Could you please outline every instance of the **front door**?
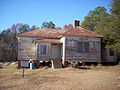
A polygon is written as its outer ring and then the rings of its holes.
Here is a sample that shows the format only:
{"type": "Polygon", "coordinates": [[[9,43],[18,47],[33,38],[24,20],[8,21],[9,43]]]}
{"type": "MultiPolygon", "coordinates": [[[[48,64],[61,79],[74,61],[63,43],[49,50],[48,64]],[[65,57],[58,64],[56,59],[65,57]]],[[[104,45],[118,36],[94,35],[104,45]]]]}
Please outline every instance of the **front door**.
{"type": "Polygon", "coordinates": [[[60,59],[61,57],[61,49],[60,45],[52,45],[52,58],[55,59],[60,59]]]}

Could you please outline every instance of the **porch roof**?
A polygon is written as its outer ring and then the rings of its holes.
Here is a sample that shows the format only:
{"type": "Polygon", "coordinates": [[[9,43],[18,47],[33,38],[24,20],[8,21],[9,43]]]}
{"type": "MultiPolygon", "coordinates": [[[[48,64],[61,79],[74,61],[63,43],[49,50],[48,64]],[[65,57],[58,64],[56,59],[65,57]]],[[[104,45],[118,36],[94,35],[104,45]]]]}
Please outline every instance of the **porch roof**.
{"type": "Polygon", "coordinates": [[[63,42],[60,42],[60,39],[36,39],[38,40],[34,40],[38,43],[42,43],[40,42],[47,43],[52,43],[59,44],[63,42]]]}

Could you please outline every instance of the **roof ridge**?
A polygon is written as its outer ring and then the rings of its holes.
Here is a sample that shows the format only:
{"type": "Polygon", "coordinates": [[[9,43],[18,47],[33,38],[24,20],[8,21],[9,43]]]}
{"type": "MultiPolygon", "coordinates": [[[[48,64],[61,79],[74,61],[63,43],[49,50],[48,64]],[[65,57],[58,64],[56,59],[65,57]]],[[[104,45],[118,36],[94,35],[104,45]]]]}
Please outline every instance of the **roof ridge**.
{"type": "Polygon", "coordinates": [[[69,29],[50,29],[52,28],[48,29],[37,29],[32,31],[21,33],[17,36],[21,36],[34,37],[41,37],[56,38],[60,38],[64,36],[83,36],[98,37],[102,37],[104,36],[100,35],[93,31],[90,31],[81,27],[77,28],[69,29]]]}

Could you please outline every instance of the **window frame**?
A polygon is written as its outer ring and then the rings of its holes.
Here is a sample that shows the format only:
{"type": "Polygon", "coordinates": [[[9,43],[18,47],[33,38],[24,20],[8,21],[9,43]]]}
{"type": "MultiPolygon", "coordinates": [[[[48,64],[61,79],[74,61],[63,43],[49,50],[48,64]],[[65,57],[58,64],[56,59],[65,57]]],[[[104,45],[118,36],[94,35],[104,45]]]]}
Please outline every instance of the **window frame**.
{"type": "Polygon", "coordinates": [[[83,45],[84,53],[89,53],[90,49],[90,45],[89,41],[85,41],[84,43],[83,41],[83,45]],[[88,43],[88,47],[85,46],[87,45],[88,43]],[[87,51],[87,49],[88,49],[88,50],[87,51]],[[85,45],[85,44],[86,44],[86,45],[85,45]]]}
{"type": "Polygon", "coordinates": [[[48,52],[48,46],[45,44],[40,44],[39,47],[39,55],[42,56],[46,56],[48,52]],[[44,52],[44,50],[45,50],[45,51],[44,52]]]}
{"type": "Polygon", "coordinates": [[[81,41],[77,42],[77,52],[80,53],[89,53],[90,49],[90,42],[88,41],[81,41]],[[86,49],[85,45],[87,42],[88,46],[86,49]],[[87,49],[88,49],[88,50],[87,51],[87,49]]]}
{"type": "Polygon", "coordinates": [[[78,53],[83,53],[84,49],[83,51],[83,42],[82,41],[78,41],[77,44],[77,48],[76,48],[78,53]]]}

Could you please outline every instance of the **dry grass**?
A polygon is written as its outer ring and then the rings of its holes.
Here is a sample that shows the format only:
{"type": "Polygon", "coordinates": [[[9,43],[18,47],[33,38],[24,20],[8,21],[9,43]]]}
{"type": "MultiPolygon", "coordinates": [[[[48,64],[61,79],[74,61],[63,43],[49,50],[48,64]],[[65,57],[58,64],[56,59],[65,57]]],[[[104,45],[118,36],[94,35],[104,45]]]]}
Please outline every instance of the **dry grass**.
{"type": "Polygon", "coordinates": [[[75,69],[71,68],[59,69],[55,70],[49,69],[43,70],[45,69],[40,69],[32,70],[26,69],[25,72],[25,78],[22,78],[22,69],[18,69],[17,70],[16,65],[11,65],[7,66],[2,69],[0,69],[0,90],[120,90],[120,67],[119,65],[115,66],[102,66],[92,67],[91,69],[87,70],[75,69]]]}

